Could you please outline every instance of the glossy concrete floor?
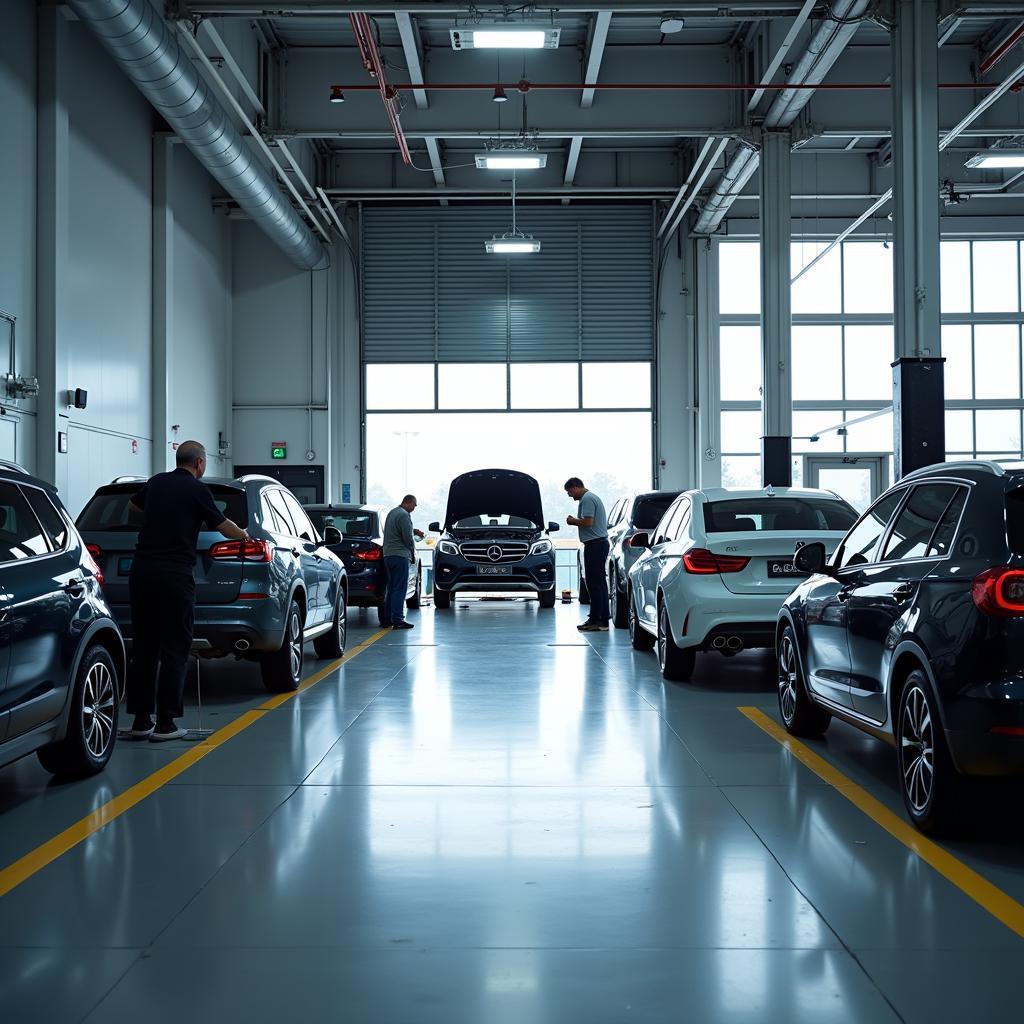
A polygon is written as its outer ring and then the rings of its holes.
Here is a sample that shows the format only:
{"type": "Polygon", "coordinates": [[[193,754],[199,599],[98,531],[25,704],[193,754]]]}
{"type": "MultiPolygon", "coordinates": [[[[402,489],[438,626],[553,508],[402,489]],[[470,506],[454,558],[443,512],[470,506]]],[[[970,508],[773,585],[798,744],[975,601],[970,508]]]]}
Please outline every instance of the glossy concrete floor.
{"type": "MultiPolygon", "coordinates": [[[[736,710],[752,703],[775,715],[770,657],[703,658],[691,685],[662,684],[653,655],[633,653],[624,633],[578,635],[576,606],[541,612],[533,602],[474,602],[444,613],[424,609],[413,632],[386,635],[335,673],[259,721],[0,900],[0,1022],[328,1021],[443,1024],[598,1024],[602,1022],[846,1022],[1003,1020],[1017,1018],[1022,941],[801,765],[736,710]]],[[[83,783],[55,784],[30,758],[0,771],[0,867],[12,862],[189,749],[188,745],[121,744],[105,774],[83,783]]],[[[816,750],[890,806],[898,808],[890,751],[836,725],[816,750]]],[[[1024,899],[1021,830],[1005,827],[952,850],[1018,900],[1024,899]]],[[[206,724],[222,725],[267,699],[251,666],[203,665],[206,724]]],[[[350,647],[375,632],[367,619],[354,617],[350,647]]]]}

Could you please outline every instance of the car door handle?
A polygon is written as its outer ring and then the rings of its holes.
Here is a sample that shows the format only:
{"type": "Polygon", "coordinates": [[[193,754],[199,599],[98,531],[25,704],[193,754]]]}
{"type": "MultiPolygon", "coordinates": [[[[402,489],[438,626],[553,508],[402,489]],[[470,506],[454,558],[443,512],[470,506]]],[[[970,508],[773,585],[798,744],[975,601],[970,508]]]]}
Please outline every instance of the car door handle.
{"type": "Polygon", "coordinates": [[[903,583],[894,589],[892,593],[893,598],[899,601],[907,600],[913,596],[915,589],[912,583],[903,583]]]}

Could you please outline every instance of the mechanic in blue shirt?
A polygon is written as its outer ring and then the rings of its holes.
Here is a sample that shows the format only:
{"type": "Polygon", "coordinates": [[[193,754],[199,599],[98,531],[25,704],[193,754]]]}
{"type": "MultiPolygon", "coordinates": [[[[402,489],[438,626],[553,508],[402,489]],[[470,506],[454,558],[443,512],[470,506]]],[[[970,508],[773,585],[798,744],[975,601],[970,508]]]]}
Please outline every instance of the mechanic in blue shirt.
{"type": "Polygon", "coordinates": [[[567,516],[567,524],[578,528],[580,541],[583,546],[584,573],[590,595],[590,612],[587,620],[577,627],[582,631],[609,631],[609,597],[606,572],[606,565],[609,552],[607,517],[603,503],[597,495],[587,489],[580,478],[572,477],[564,484],[567,495],[579,503],[577,516],[567,516]]]}

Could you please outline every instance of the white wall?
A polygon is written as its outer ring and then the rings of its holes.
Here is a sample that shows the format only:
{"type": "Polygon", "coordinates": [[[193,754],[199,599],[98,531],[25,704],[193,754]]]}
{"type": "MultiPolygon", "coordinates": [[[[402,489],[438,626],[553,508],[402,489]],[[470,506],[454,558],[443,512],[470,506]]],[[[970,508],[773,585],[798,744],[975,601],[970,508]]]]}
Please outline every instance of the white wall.
{"type": "MultiPolygon", "coordinates": [[[[181,424],[179,439],[194,435],[208,444],[215,472],[218,434],[230,431],[230,233],[224,214],[213,211],[211,199],[220,191],[184,147],[175,145],[167,200],[172,231],[167,279],[174,329],[166,364],[154,358],[154,194],[153,133],[162,126],[157,115],[86,29],[59,8],[38,7],[33,0],[10,0],[4,6],[0,36],[0,127],[5,141],[0,154],[0,308],[17,315],[17,372],[40,377],[43,390],[38,401],[0,402],[0,458],[12,457],[57,483],[71,511],[77,512],[97,485],[125,473],[147,475],[167,458],[172,424],[181,424]],[[154,421],[154,374],[167,385],[167,425],[154,421]],[[86,410],[68,408],[68,391],[77,387],[90,393],[86,410]],[[68,455],[56,454],[58,429],[68,434],[68,455]]],[[[0,328],[0,373],[7,371],[6,335],[0,328]]]]}

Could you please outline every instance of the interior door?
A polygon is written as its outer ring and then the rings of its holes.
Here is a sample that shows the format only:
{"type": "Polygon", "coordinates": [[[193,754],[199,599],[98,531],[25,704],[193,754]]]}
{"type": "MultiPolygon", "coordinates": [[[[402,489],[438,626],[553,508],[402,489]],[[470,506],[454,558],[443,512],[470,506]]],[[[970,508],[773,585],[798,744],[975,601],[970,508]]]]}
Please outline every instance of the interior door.
{"type": "Polygon", "coordinates": [[[842,454],[805,455],[803,479],[806,486],[833,491],[845,499],[859,512],[863,512],[888,486],[888,455],[876,454],[842,454]]]}

